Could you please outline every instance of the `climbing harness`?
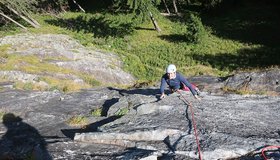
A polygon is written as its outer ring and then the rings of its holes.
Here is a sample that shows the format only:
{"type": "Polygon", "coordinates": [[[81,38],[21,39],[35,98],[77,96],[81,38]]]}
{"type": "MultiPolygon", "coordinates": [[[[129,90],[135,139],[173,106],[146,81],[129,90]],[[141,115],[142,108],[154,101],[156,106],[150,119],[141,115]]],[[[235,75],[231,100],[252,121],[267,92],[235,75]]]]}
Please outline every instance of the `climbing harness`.
{"type": "Polygon", "coordinates": [[[191,112],[193,125],[194,131],[195,136],[198,150],[199,155],[199,159],[202,160],[202,155],[201,153],[199,141],[197,133],[195,120],[194,117],[194,112],[192,108],[193,108],[191,103],[185,98],[179,90],[177,90],[177,91],[183,99],[184,102],[189,106],[190,106],[190,110],[191,112]]]}
{"type": "Polygon", "coordinates": [[[261,150],[262,155],[264,158],[264,160],[268,160],[269,159],[265,156],[265,152],[267,149],[276,148],[280,149],[280,146],[268,146],[264,148],[261,150]]]}

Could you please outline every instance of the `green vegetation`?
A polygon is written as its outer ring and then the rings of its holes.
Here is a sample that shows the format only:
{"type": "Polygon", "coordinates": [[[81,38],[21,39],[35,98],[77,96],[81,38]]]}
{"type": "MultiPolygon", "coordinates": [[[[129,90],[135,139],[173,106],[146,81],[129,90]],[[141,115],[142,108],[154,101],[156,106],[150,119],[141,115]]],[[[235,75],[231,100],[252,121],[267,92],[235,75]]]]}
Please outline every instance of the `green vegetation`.
{"type": "Polygon", "coordinates": [[[102,108],[98,108],[91,110],[91,113],[90,114],[95,117],[100,117],[102,113],[102,108]]]}
{"type": "Polygon", "coordinates": [[[92,85],[86,84],[81,84],[74,82],[72,81],[74,80],[60,79],[48,76],[43,76],[39,78],[41,80],[38,82],[29,82],[25,83],[20,81],[18,81],[14,84],[14,88],[26,90],[36,90],[45,91],[50,90],[48,91],[58,90],[64,92],[69,92],[78,91],[81,89],[83,89],[93,87],[92,85]],[[38,83],[41,81],[48,83],[45,85],[38,83]]]}
{"type": "MultiPolygon", "coordinates": [[[[48,18],[40,21],[51,22],[50,24],[46,24],[46,28],[54,28],[51,32],[66,34],[70,35],[77,39],[84,45],[90,46],[109,51],[113,51],[121,56],[124,62],[124,66],[126,70],[132,73],[141,81],[155,81],[164,73],[164,69],[168,63],[176,63],[180,71],[188,75],[193,75],[206,74],[217,75],[228,74],[227,70],[222,71],[211,67],[209,64],[201,64],[197,61],[193,59],[194,52],[204,52],[204,50],[209,50],[209,46],[213,47],[213,52],[220,50],[214,48],[213,43],[217,43],[217,45],[224,42],[215,42],[219,39],[215,37],[205,37],[213,41],[210,45],[202,44],[193,44],[188,42],[184,42],[186,33],[181,31],[186,31],[187,26],[179,22],[173,22],[163,17],[159,20],[163,29],[162,33],[158,33],[151,29],[151,24],[147,22],[141,25],[140,29],[135,30],[129,29],[135,26],[132,22],[132,15],[126,14],[121,14],[115,15],[107,13],[101,14],[67,13],[59,15],[64,18],[56,19],[48,18]],[[67,28],[65,30],[57,29],[54,25],[67,28]],[[122,31],[126,29],[126,33],[122,31]],[[104,31],[103,29],[107,27],[104,31]]],[[[48,31],[42,27],[39,29],[34,29],[31,31],[41,32],[48,31]]],[[[235,48],[235,42],[228,44],[235,48]]]]}
{"type": "Polygon", "coordinates": [[[205,38],[205,37],[207,34],[202,23],[200,18],[197,16],[191,13],[189,17],[187,17],[186,27],[186,34],[185,34],[187,42],[196,43],[203,43],[203,41],[205,38]]]}
{"type": "MultiPolygon", "coordinates": [[[[106,10],[95,12],[82,13],[76,12],[67,12],[61,13],[56,17],[48,15],[34,15],[33,17],[41,24],[41,28],[28,28],[35,33],[56,33],[69,35],[79,40],[82,44],[87,46],[117,53],[122,59],[124,63],[124,69],[138,78],[141,83],[145,82],[149,83],[158,81],[163,73],[166,66],[170,63],[176,64],[180,72],[187,76],[200,75],[208,75],[223,76],[237,70],[248,70],[279,66],[280,62],[279,52],[280,48],[278,44],[280,39],[278,26],[280,25],[279,14],[279,5],[266,5],[266,3],[261,1],[255,2],[254,1],[238,2],[236,6],[222,6],[224,1],[209,1],[209,3],[202,4],[209,10],[205,12],[199,8],[198,3],[185,6],[181,6],[182,16],[162,16],[158,14],[154,15],[162,31],[160,33],[155,31],[151,22],[145,21],[140,24],[135,22],[135,13],[127,11],[121,12],[113,12],[106,10]]],[[[32,65],[24,66],[21,68],[29,72],[40,72],[40,65],[48,65],[43,63],[33,68],[35,61],[28,60],[28,57],[20,57],[32,65]]],[[[89,84],[97,85],[96,80],[85,78],[89,84]]],[[[0,66],[11,70],[13,65],[7,64],[0,66]]],[[[52,66],[48,66],[53,72],[57,72],[59,68],[52,66]]],[[[12,63],[22,65],[17,57],[12,63]]],[[[64,70],[63,72],[72,72],[64,70]]],[[[15,55],[11,55],[11,59],[15,55]]],[[[62,90],[70,90],[66,88],[62,90]]]]}
{"type": "Polygon", "coordinates": [[[100,82],[96,80],[92,77],[91,76],[86,74],[81,74],[80,72],[79,77],[81,77],[84,81],[85,82],[91,86],[99,86],[100,84],[100,82]]]}
{"type": "Polygon", "coordinates": [[[262,90],[260,89],[256,91],[257,90],[252,90],[245,87],[244,88],[236,89],[232,88],[225,86],[227,87],[223,87],[222,90],[226,93],[231,93],[243,95],[253,95],[251,94],[258,95],[264,95],[275,96],[279,96],[279,94],[278,93],[274,91],[270,91],[262,90]]]}
{"type": "Polygon", "coordinates": [[[115,114],[117,116],[121,116],[126,115],[129,111],[129,109],[127,108],[122,108],[118,110],[115,114]]]}
{"type": "Polygon", "coordinates": [[[5,111],[1,110],[0,111],[0,122],[4,121],[3,120],[3,116],[7,113],[5,111]]]}
{"type": "MultiPolygon", "coordinates": [[[[25,83],[18,81],[15,83],[14,87],[18,89],[31,90],[52,90],[57,89],[64,92],[76,91],[85,88],[89,88],[93,86],[97,86],[101,84],[88,74],[59,67],[53,64],[47,63],[50,59],[61,60],[68,60],[64,57],[60,57],[52,58],[46,57],[43,59],[38,57],[34,55],[29,55],[9,54],[7,53],[8,45],[2,45],[0,48],[0,60],[4,62],[0,64],[1,70],[10,71],[16,70],[17,71],[21,71],[25,73],[42,75],[37,79],[37,83],[29,82],[25,83]],[[62,79],[56,78],[51,74],[70,74],[75,75],[79,77],[84,80],[85,84],[76,83],[71,80],[67,79],[62,79]],[[40,84],[40,80],[41,81],[47,82],[49,86],[45,86],[40,84]],[[50,75],[44,75],[44,73],[48,73],[50,75]]],[[[6,77],[0,77],[3,81],[6,77]]]]}
{"type": "Polygon", "coordinates": [[[66,123],[71,126],[86,126],[88,123],[88,118],[84,116],[75,116],[71,117],[69,120],[68,119],[66,123]]]}
{"type": "Polygon", "coordinates": [[[0,57],[1,59],[5,59],[9,57],[8,52],[7,54],[7,50],[8,50],[10,46],[8,45],[0,45],[0,57]]]}

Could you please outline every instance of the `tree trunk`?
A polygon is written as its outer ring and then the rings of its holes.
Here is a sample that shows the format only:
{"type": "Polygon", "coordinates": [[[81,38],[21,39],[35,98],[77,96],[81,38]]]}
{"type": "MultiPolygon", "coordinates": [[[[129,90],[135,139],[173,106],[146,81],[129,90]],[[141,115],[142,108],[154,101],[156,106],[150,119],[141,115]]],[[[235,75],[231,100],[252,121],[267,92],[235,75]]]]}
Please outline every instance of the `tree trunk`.
{"type": "Polygon", "coordinates": [[[3,13],[4,12],[0,12],[0,16],[1,15],[6,18],[8,19],[17,25],[25,30],[27,30],[27,28],[22,25],[11,18],[3,13]]]}
{"type": "Polygon", "coordinates": [[[41,26],[39,22],[32,18],[30,15],[26,14],[27,17],[35,24],[40,27],[41,26]]]}
{"type": "Polygon", "coordinates": [[[173,5],[175,14],[178,14],[178,8],[177,10],[176,0],[173,0],[173,5]]]}
{"type": "Polygon", "coordinates": [[[39,28],[41,27],[37,25],[33,22],[31,21],[33,20],[30,20],[26,17],[20,14],[15,10],[9,7],[7,8],[17,15],[23,19],[28,23],[34,27],[35,28],[39,28]]]}
{"type": "Polygon", "coordinates": [[[150,17],[155,28],[158,32],[161,32],[161,30],[158,25],[151,12],[150,13],[149,11],[150,17]]]}
{"type": "Polygon", "coordinates": [[[186,0],[187,6],[189,6],[190,2],[189,0],[186,0]]]}
{"type": "Polygon", "coordinates": [[[85,10],[74,0],[72,0],[79,8],[81,11],[85,13],[85,10]]]}
{"type": "Polygon", "coordinates": [[[162,0],[166,9],[167,12],[170,16],[170,12],[166,3],[166,0],[162,0]]]}

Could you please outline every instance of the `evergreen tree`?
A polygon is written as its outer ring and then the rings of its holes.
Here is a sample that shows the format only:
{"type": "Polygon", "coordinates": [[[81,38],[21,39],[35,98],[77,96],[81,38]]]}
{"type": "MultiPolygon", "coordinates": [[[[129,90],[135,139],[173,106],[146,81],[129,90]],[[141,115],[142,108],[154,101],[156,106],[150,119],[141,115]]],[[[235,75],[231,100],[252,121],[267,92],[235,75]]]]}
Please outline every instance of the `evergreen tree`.
{"type": "Polygon", "coordinates": [[[143,22],[150,18],[153,24],[155,29],[159,32],[161,31],[154,17],[153,16],[152,12],[158,12],[155,6],[159,4],[160,4],[161,0],[115,0],[116,4],[121,8],[122,7],[124,8],[128,6],[129,9],[133,11],[133,13],[135,13],[136,20],[139,22],[143,22]]]}

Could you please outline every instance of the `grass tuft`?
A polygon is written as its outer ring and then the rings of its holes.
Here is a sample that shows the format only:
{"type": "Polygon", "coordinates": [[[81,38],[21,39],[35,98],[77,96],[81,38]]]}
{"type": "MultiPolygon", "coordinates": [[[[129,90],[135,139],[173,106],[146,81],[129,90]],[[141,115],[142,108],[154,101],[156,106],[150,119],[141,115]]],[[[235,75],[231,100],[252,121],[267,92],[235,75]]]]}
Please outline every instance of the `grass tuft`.
{"type": "Polygon", "coordinates": [[[98,108],[91,110],[91,113],[90,114],[95,117],[100,117],[102,114],[102,108],[98,108]]]}
{"type": "Polygon", "coordinates": [[[66,121],[67,124],[71,126],[86,126],[88,123],[88,118],[84,116],[79,116],[81,115],[77,116],[74,116],[70,118],[70,119],[66,121]]]}

